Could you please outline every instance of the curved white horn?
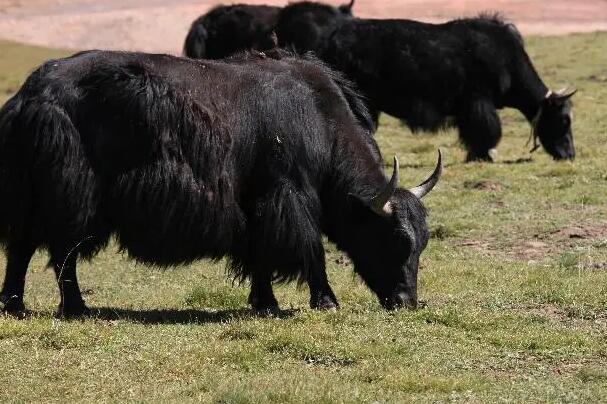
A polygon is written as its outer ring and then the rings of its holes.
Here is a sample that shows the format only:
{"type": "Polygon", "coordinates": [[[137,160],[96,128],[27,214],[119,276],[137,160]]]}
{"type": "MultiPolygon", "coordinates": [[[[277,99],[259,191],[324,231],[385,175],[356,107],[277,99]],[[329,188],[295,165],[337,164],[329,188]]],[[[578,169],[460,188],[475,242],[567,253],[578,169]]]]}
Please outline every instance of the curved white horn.
{"type": "Polygon", "coordinates": [[[435,168],[433,173],[423,182],[419,185],[409,190],[409,191],[419,199],[423,198],[426,195],[432,190],[437,183],[441,176],[443,167],[442,162],[442,154],[439,148],[438,150],[438,160],[435,168]]]}
{"type": "Polygon", "coordinates": [[[373,198],[370,203],[370,206],[377,214],[385,216],[391,214],[391,208],[388,203],[390,198],[394,193],[398,185],[399,171],[399,165],[398,160],[396,156],[394,156],[394,163],[392,176],[389,183],[381,193],[373,198]]]}
{"type": "Polygon", "coordinates": [[[554,94],[559,98],[569,98],[573,96],[577,91],[577,89],[570,90],[568,87],[565,87],[560,90],[556,91],[554,94]]]}

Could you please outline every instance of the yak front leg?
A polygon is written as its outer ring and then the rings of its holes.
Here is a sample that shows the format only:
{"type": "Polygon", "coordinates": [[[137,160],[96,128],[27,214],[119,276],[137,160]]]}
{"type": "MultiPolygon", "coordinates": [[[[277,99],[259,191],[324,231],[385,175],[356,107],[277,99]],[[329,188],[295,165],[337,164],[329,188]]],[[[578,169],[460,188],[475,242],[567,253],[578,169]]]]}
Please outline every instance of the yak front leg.
{"type": "Polygon", "coordinates": [[[339,306],[336,297],[329,284],[326,273],[324,251],[322,244],[315,250],[317,250],[318,259],[315,259],[315,265],[309,268],[307,281],[310,292],[310,306],[312,309],[327,310],[337,309],[339,306]]]}
{"type": "Polygon", "coordinates": [[[248,302],[255,311],[268,312],[277,311],[279,308],[278,303],[274,295],[272,285],[272,273],[269,271],[263,271],[255,270],[251,277],[251,290],[249,295],[248,302]]]}
{"type": "Polygon", "coordinates": [[[477,161],[493,161],[489,153],[491,149],[495,148],[499,142],[502,134],[500,118],[492,102],[488,100],[479,99],[471,102],[463,108],[458,114],[457,121],[460,137],[468,152],[466,162],[477,161]]]}

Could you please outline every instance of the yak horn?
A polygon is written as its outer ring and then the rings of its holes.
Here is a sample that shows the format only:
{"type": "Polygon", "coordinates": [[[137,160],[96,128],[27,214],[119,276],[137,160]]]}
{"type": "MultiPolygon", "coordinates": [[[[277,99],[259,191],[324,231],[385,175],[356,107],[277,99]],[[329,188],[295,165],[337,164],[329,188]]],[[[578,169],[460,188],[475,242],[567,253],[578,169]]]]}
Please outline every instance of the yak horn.
{"type": "Polygon", "coordinates": [[[568,98],[572,97],[576,92],[577,94],[577,89],[569,90],[569,88],[567,87],[565,87],[559,90],[554,93],[558,98],[568,98]]]}
{"type": "Polygon", "coordinates": [[[372,210],[378,214],[383,216],[387,216],[392,213],[392,209],[389,203],[388,204],[389,200],[394,193],[398,185],[399,171],[399,165],[398,160],[396,156],[394,156],[394,163],[392,176],[389,183],[381,193],[373,198],[370,203],[372,210]]]}
{"type": "Polygon", "coordinates": [[[442,171],[443,166],[442,163],[442,155],[440,149],[438,149],[438,160],[435,168],[433,173],[426,180],[416,187],[408,190],[419,199],[423,198],[427,194],[432,190],[437,183],[440,178],[442,171]]]}

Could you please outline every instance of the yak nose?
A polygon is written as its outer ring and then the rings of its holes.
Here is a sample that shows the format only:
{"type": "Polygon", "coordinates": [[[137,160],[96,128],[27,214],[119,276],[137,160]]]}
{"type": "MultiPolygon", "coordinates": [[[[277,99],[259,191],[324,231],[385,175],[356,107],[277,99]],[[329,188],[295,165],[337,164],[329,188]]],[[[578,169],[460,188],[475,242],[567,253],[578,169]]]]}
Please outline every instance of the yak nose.
{"type": "Polygon", "coordinates": [[[416,296],[412,296],[404,292],[401,292],[396,294],[394,298],[397,308],[405,307],[406,308],[412,309],[416,309],[418,305],[417,299],[416,296]]]}

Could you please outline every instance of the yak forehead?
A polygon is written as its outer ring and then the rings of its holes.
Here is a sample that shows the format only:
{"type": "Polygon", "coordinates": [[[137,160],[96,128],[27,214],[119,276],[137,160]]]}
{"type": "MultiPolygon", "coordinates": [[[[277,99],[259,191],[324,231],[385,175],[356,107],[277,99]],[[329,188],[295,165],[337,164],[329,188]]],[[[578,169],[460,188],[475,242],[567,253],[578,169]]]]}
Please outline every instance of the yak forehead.
{"type": "Polygon", "coordinates": [[[568,99],[563,101],[557,101],[544,107],[541,113],[543,119],[551,120],[557,118],[567,116],[572,119],[572,114],[573,104],[571,100],[568,99]]]}
{"type": "Polygon", "coordinates": [[[398,189],[392,199],[395,215],[397,219],[397,230],[406,234],[411,243],[413,251],[424,247],[427,241],[428,235],[428,230],[426,220],[427,212],[421,201],[408,191],[402,189],[398,189]]]}

